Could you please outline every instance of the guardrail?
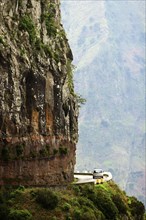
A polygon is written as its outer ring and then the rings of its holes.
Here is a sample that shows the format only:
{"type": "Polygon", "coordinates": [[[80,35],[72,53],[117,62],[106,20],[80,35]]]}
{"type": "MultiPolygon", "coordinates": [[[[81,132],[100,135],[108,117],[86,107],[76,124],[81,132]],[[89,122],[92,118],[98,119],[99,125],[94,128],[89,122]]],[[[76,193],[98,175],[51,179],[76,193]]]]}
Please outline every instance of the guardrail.
{"type": "MultiPolygon", "coordinates": [[[[93,184],[100,183],[96,180],[98,179],[93,179],[93,173],[89,172],[90,173],[85,173],[76,172],[73,174],[75,175],[73,176],[79,180],[73,184],[93,184]]],[[[101,183],[110,181],[112,178],[112,174],[109,172],[104,172],[103,175],[103,181],[101,181],[101,183]]]]}
{"type": "Polygon", "coordinates": [[[93,175],[93,173],[79,173],[75,172],[74,175],[93,175]]]}

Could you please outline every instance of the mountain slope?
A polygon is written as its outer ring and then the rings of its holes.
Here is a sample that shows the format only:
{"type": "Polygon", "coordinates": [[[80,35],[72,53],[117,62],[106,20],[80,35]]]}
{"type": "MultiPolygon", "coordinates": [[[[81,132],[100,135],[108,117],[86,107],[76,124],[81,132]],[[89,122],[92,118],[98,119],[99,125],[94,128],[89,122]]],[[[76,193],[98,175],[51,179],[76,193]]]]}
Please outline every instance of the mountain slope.
{"type": "Polygon", "coordinates": [[[87,101],[86,105],[81,108],[79,122],[79,141],[77,151],[77,161],[76,168],[79,170],[92,169],[96,167],[111,171],[117,183],[130,194],[139,197],[144,203],[145,199],[145,156],[145,95],[145,73],[144,62],[145,52],[144,48],[145,42],[145,1],[71,1],[73,2],[62,1],[62,9],[63,21],[75,59],[75,64],[77,68],[75,75],[75,88],[87,101]]]}

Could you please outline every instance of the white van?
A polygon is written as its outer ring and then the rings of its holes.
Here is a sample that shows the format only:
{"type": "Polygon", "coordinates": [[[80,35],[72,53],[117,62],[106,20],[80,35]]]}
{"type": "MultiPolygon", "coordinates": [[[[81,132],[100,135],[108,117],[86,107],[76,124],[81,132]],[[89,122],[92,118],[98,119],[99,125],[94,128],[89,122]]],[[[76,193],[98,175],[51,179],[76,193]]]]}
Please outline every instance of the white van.
{"type": "Polygon", "coordinates": [[[103,178],[103,170],[101,169],[94,169],[93,174],[93,179],[98,179],[103,178]]]}

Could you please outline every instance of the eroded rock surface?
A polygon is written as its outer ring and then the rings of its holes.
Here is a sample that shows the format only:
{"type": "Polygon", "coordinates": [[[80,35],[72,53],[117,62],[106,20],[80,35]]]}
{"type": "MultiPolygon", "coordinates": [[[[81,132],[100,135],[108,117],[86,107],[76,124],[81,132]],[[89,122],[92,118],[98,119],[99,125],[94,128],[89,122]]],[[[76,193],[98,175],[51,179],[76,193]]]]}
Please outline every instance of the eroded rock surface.
{"type": "Polygon", "coordinates": [[[71,62],[73,58],[64,30],[60,22],[59,0],[1,0],[0,7],[0,185],[9,184],[16,185],[20,184],[27,185],[54,185],[63,184],[72,181],[75,161],[75,151],[78,134],[78,126],[77,122],[78,116],[78,109],[76,100],[73,89],[73,85],[71,76],[72,66],[71,62]]]}

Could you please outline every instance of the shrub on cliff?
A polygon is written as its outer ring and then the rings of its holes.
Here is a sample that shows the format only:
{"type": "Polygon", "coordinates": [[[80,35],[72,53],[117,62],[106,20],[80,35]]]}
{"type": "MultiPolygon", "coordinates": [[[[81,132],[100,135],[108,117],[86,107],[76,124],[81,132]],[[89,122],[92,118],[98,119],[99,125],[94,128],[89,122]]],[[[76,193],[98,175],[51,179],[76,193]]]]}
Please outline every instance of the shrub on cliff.
{"type": "Polygon", "coordinates": [[[19,24],[20,31],[21,30],[27,31],[29,35],[29,39],[30,43],[35,43],[36,39],[36,32],[34,23],[32,19],[29,15],[25,14],[27,15],[25,15],[22,17],[21,18],[19,24]]]}
{"type": "Polygon", "coordinates": [[[109,194],[103,189],[102,188],[98,188],[94,189],[94,187],[89,185],[89,186],[87,185],[81,188],[82,194],[88,198],[93,202],[97,209],[98,209],[103,213],[107,220],[108,219],[112,220],[116,219],[116,218],[118,214],[118,210],[116,206],[113,202],[109,194]]]}
{"type": "Polygon", "coordinates": [[[77,207],[76,206],[73,212],[73,219],[76,220],[95,220],[97,219],[94,213],[94,210],[91,209],[85,206],[79,208],[77,207]]]}
{"type": "Polygon", "coordinates": [[[127,207],[125,203],[122,199],[120,195],[118,194],[114,195],[112,195],[112,199],[118,210],[120,214],[126,214],[127,212],[127,207]]]}
{"type": "Polygon", "coordinates": [[[79,196],[78,201],[81,206],[83,205],[89,207],[93,209],[95,208],[94,205],[94,204],[91,200],[86,198],[87,197],[80,197],[79,196]]]}
{"type": "Polygon", "coordinates": [[[145,208],[142,202],[138,201],[135,197],[129,197],[129,205],[131,213],[135,220],[136,219],[143,220],[143,217],[145,212],[145,208]]]}
{"type": "Polygon", "coordinates": [[[82,195],[92,200],[93,202],[95,195],[95,190],[93,186],[89,184],[90,185],[85,185],[81,187],[80,188],[81,195],[82,195]]]}
{"type": "Polygon", "coordinates": [[[2,159],[6,161],[10,159],[10,153],[8,147],[3,147],[1,153],[2,159]]]}
{"type": "Polygon", "coordinates": [[[17,157],[23,156],[22,155],[24,150],[24,146],[21,144],[17,145],[16,146],[16,153],[17,157]]]}
{"type": "Polygon", "coordinates": [[[25,209],[26,210],[19,210],[11,209],[8,217],[9,220],[31,220],[32,218],[32,216],[29,211],[25,209]]]}
{"type": "Polygon", "coordinates": [[[36,200],[42,207],[46,209],[50,209],[50,210],[55,208],[58,205],[59,199],[56,193],[51,191],[52,190],[46,189],[40,189],[42,190],[38,190],[38,192],[36,194],[36,200]]]}
{"type": "Polygon", "coordinates": [[[118,210],[117,208],[108,194],[108,193],[101,189],[97,189],[96,194],[96,196],[94,198],[94,202],[97,208],[102,211],[103,214],[105,215],[106,219],[112,220],[116,219],[117,213],[118,215],[118,210]]]}
{"type": "Polygon", "coordinates": [[[60,156],[66,155],[68,153],[68,149],[65,147],[59,147],[59,152],[60,156]]]}
{"type": "Polygon", "coordinates": [[[71,205],[70,204],[66,202],[63,206],[62,209],[63,211],[67,212],[71,209],[71,205]]]}
{"type": "Polygon", "coordinates": [[[9,208],[8,208],[7,204],[3,203],[4,204],[0,204],[0,220],[9,220],[8,216],[9,212],[9,208]]]}

